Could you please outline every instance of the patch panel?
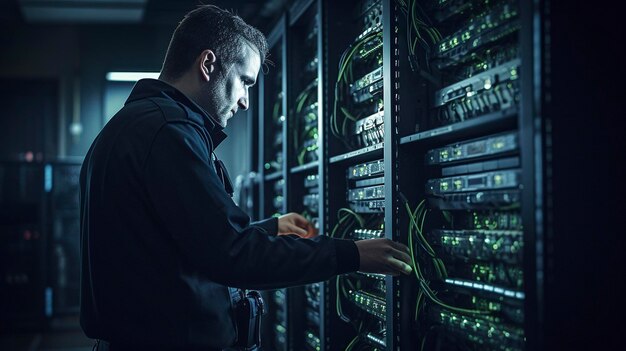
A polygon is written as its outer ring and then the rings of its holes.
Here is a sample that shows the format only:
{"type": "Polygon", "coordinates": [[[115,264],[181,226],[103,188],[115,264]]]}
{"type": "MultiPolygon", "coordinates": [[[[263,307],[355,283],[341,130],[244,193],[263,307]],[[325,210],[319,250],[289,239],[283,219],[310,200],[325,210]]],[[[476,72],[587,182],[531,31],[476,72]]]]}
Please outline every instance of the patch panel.
{"type": "Polygon", "coordinates": [[[518,150],[519,146],[517,133],[509,133],[498,135],[471,141],[456,143],[440,148],[429,150],[425,156],[426,164],[431,165],[441,164],[460,161],[469,160],[481,157],[492,156],[508,153],[518,150]]]}
{"type": "Polygon", "coordinates": [[[374,186],[361,188],[348,189],[348,201],[355,201],[375,199],[379,199],[384,198],[384,194],[385,186],[383,185],[378,185],[374,186]]]}
{"type": "Polygon", "coordinates": [[[477,16],[471,18],[468,23],[451,35],[444,38],[438,45],[436,56],[454,60],[480,47],[493,42],[513,33],[519,29],[518,14],[517,8],[512,1],[507,1],[477,16]]]}
{"type": "Polygon", "coordinates": [[[371,294],[363,291],[356,291],[350,290],[348,293],[348,297],[351,302],[361,309],[374,316],[382,320],[386,320],[386,302],[382,299],[371,294]]]}
{"type": "Polygon", "coordinates": [[[370,200],[368,201],[354,201],[349,203],[349,207],[355,212],[360,213],[380,213],[384,212],[385,205],[384,204],[384,200],[370,200]]]}
{"type": "Polygon", "coordinates": [[[348,275],[355,280],[360,289],[367,291],[373,295],[377,296],[382,299],[385,299],[386,287],[385,276],[381,274],[377,274],[358,272],[355,272],[348,275]]]}
{"type": "Polygon", "coordinates": [[[525,339],[523,329],[515,326],[502,324],[499,320],[481,317],[465,315],[436,307],[431,308],[431,316],[436,320],[448,331],[454,333],[455,337],[464,339],[475,344],[480,345],[481,349],[506,351],[522,350],[525,339]]]}
{"type": "Polygon", "coordinates": [[[462,259],[490,261],[499,261],[512,264],[522,263],[523,231],[495,230],[453,230],[437,229],[430,232],[429,236],[440,246],[443,253],[462,259]]]}
{"type": "MultiPolygon", "coordinates": [[[[453,279],[446,279],[446,289],[438,295],[445,303],[450,303],[462,308],[488,312],[481,317],[492,321],[506,323],[512,325],[521,325],[524,321],[524,293],[520,291],[511,291],[512,294],[493,294],[494,287],[487,284],[475,283],[453,279]]],[[[504,292],[509,290],[502,289],[504,292]]]]}
{"type": "Polygon", "coordinates": [[[447,212],[445,216],[446,222],[446,226],[450,229],[465,229],[488,230],[523,230],[521,214],[517,211],[493,211],[461,211],[447,212]]]}
{"type": "Polygon", "coordinates": [[[365,178],[384,174],[384,161],[381,159],[373,161],[364,163],[349,167],[347,171],[347,177],[352,180],[365,178]]]}
{"type": "Polygon", "coordinates": [[[485,284],[519,291],[523,288],[523,269],[515,265],[509,265],[499,262],[479,262],[469,263],[465,259],[459,262],[451,261],[446,265],[448,276],[454,279],[462,279],[481,284],[485,284]]]}
{"type": "Polygon", "coordinates": [[[382,238],[386,235],[382,229],[355,229],[351,234],[350,236],[355,240],[362,240],[369,239],[382,238]]]}
{"type": "Polygon", "coordinates": [[[361,78],[357,80],[352,84],[351,83],[349,89],[355,103],[360,103],[372,98],[378,94],[382,91],[383,86],[381,82],[383,78],[383,67],[379,65],[379,67],[375,69],[361,78]]]}
{"type": "Polygon", "coordinates": [[[386,348],[386,344],[385,335],[379,335],[369,332],[363,335],[362,339],[371,346],[378,347],[382,348],[383,350],[386,348]]]}
{"type": "Polygon", "coordinates": [[[425,188],[427,194],[436,195],[451,193],[468,192],[472,192],[488,190],[494,190],[506,188],[515,188],[520,186],[521,182],[521,170],[505,170],[499,171],[443,178],[427,180],[425,188]]]}

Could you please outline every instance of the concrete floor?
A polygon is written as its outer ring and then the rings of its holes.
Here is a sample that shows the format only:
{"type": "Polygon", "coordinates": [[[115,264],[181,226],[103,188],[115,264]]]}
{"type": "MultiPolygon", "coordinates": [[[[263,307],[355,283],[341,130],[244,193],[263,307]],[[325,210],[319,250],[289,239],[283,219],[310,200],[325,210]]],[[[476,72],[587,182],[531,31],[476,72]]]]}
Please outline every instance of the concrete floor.
{"type": "Polygon", "coordinates": [[[0,334],[0,350],[5,351],[91,351],[94,343],[93,341],[85,336],[80,328],[77,315],[53,319],[45,332],[29,332],[0,334]]]}

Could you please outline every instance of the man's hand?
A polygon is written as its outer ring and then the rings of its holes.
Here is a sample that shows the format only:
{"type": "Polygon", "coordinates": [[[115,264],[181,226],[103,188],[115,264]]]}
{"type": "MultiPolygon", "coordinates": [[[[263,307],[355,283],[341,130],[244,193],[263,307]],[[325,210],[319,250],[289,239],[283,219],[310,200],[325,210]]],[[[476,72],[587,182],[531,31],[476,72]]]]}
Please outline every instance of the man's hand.
{"type": "Polygon", "coordinates": [[[409,248],[402,244],[394,242],[388,239],[369,239],[367,240],[360,240],[355,242],[359,251],[360,257],[360,266],[359,271],[373,273],[387,274],[396,276],[401,273],[409,275],[412,271],[409,253],[409,248]]]}
{"type": "Polygon", "coordinates": [[[314,237],[318,235],[317,231],[311,223],[302,216],[296,213],[289,213],[284,215],[283,215],[278,218],[278,235],[295,234],[302,238],[310,238],[314,237]]]}

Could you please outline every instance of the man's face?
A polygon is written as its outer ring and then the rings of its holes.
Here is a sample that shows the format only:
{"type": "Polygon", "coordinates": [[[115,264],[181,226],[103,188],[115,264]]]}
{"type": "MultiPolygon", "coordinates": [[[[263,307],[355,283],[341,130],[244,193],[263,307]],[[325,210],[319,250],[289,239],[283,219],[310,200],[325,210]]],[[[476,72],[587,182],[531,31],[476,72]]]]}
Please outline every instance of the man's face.
{"type": "Polygon", "coordinates": [[[228,64],[223,69],[218,69],[211,74],[211,79],[207,84],[207,91],[202,94],[206,94],[206,99],[202,99],[205,106],[202,106],[208,113],[216,119],[221,126],[226,127],[228,119],[232,118],[239,109],[246,110],[249,108],[248,88],[255,84],[260,68],[260,57],[257,50],[247,43],[241,48],[241,56],[232,64],[228,64]]]}

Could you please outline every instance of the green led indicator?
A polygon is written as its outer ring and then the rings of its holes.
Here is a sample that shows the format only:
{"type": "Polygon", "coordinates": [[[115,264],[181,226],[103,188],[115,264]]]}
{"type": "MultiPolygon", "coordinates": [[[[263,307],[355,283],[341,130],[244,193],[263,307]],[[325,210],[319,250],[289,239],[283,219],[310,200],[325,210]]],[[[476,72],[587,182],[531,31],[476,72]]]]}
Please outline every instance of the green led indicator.
{"type": "Polygon", "coordinates": [[[456,180],[454,180],[454,185],[457,190],[458,190],[462,189],[463,183],[462,185],[462,180],[458,179],[456,180]]]}
{"type": "Polygon", "coordinates": [[[502,184],[504,180],[503,176],[500,174],[496,174],[494,177],[494,184],[497,185],[502,185],[502,184]]]}

